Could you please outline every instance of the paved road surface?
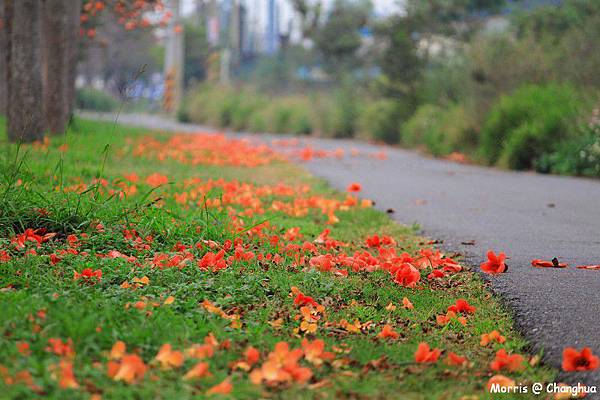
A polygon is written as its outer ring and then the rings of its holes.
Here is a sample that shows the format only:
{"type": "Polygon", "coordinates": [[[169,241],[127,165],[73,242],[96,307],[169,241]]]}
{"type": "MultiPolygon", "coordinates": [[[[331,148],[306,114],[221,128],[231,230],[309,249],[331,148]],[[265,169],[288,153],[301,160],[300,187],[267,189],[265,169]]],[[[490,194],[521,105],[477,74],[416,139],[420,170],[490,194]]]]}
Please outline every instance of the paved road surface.
{"type": "MultiPolygon", "coordinates": [[[[543,349],[546,361],[559,368],[564,346],[582,347],[589,346],[600,355],[600,271],[569,269],[538,269],[530,266],[530,260],[535,258],[550,259],[556,257],[572,266],[584,264],[600,264],[600,181],[525,173],[509,172],[427,158],[406,150],[387,148],[387,160],[378,160],[367,157],[346,157],[342,160],[328,158],[315,160],[304,164],[312,173],[327,180],[335,187],[343,190],[350,182],[360,182],[363,186],[362,195],[375,201],[379,209],[394,209],[393,217],[404,224],[418,222],[427,236],[443,240],[445,247],[462,252],[472,265],[480,265],[488,249],[507,252],[509,272],[491,280],[493,290],[499,293],[514,312],[515,318],[522,331],[537,349],[543,349]],[[460,244],[474,239],[475,245],[460,244]]],[[[157,118],[121,116],[120,122],[168,130],[197,131],[200,127],[173,123],[157,118]]],[[[315,147],[331,150],[341,147],[348,152],[352,148],[371,153],[382,150],[378,146],[346,140],[304,139],[315,147]]],[[[559,377],[567,381],[600,385],[600,371],[559,377]]]]}

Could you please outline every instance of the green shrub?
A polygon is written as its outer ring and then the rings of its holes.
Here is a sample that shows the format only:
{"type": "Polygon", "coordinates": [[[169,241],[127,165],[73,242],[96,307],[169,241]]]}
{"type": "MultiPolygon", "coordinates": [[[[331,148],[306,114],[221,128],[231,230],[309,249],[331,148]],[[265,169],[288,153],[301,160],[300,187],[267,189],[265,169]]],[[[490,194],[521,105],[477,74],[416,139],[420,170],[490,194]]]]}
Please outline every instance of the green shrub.
{"type": "Polygon", "coordinates": [[[427,137],[431,137],[432,133],[439,130],[438,116],[441,112],[441,108],[437,106],[429,104],[425,104],[417,109],[414,115],[402,126],[401,133],[401,143],[406,146],[411,147],[415,147],[424,144],[427,137]]]}
{"type": "Polygon", "coordinates": [[[311,120],[309,114],[301,112],[297,112],[294,116],[291,127],[292,133],[302,135],[310,135],[313,131],[313,124],[311,120]]]}
{"type": "Polygon", "coordinates": [[[584,130],[580,136],[565,142],[554,152],[544,155],[537,160],[535,167],[538,172],[585,176],[592,177],[600,177],[600,124],[584,130]]]}
{"type": "Polygon", "coordinates": [[[368,102],[361,111],[359,124],[361,132],[370,138],[392,144],[399,142],[399,128],[400,124],[397,105],[394,101],[385,99],[368,102]]]}
{"type": "Polygon", "coordinates": [[[277,133],[283,133],[290,132],[291,128],[291,124],[293,113],[293,109],[287,105],[283,104],[278,104],[273,108],[272,121],[272,127],[271,131],[277,133]]]}
{"type": "Polygon", "coordinates": [[[264,104],[263,98],[254,93],[243,93],[238,96],[238,100],[231,109],[231,120],[230,127],[235,130],[240,130],[248,128],[250,124],[250,120],[253,114],[255,114],[264,104]]]}
{"type": "Polygon", "coordinates": [[[105,112],[116,110],[118,106],[118,102],[110,95],[104,92],[93,88],[88,87],[86,88],[78,89],[76,93],[76,103],[78,108],[81,109],[105,112]]]}
{"type": "Polygon", "coordinates": [[[551,85],[545,86],[529,85],[521,88],[510,95],[501,97],[499,101],[491,110],[482,129],[481,142],[481,149],[482,157],[490,164],[498,164],[515,169],[526,169],[532,167],[538,158],[555,150],[560,142],[574,135],[574,122],[581,104],[575,90],[568,86],[562,85],[551,85]]]}
{"type": "Polygon", "coordinates": [[[188,95],[189,101],[187,107],[187,112],[191,121],[196,123],[213,125],[218,126],[222,126],[223,109],[227,103],[228,99],[232,97],[232,91],[225,87],[220,87],[209,85],[199,85],[192,90],[188,95]]]}
{"type": "Polygon", "coordinates": [[[334,117],[332,129],[332,136],[338,138],[349,138],[354,136],[358,127],[359,109],[356,98],[357,94],[353,89],[345,85],[335,93],[335,102],[334,117]]]}
{"type": "Polygon", "coordinates": [[[403,126],[401,132],[402,143],[407,146],[412,147],[424,145],[431,154],[438,156],[445,155],[455,151],[465,152],[474,149],[477,143],[477,137],[473,121],[463,106],[459,105],[453,105],[448,108],[427,104],[420,107],[416,112],[403,126]]]}
{"type": "Polygon", "coordinates": [[[252,132],[259,133],[267,131],[267,126],[264,114],[262,112],[258,111],[252,114],[249,119],[248,124],[248,129],[252,132]]]}

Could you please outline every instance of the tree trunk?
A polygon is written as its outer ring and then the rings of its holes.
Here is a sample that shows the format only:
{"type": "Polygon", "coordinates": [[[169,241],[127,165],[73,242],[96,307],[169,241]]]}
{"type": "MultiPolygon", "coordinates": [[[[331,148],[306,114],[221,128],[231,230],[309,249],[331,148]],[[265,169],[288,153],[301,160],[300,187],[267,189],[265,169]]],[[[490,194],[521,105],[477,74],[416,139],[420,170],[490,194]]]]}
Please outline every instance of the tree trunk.
{"type": "Polygon", "coordinates": [[[7,89],[6,85],[7,75],[7,69],[6,62],[7,50],[6,27],[5,14],[4,10],[5,6],[5,0],[0,0],[0,115],[5,115],[6,113],[7,89]]]}
{"type": "Polygon", "coordinates": [[[67,39],[66,43],[67,47],[67,78],[66,82],[67,98],[67,116],[69,120],[72,118],[75,108],[75,87],[77,75],[77,67],[79,59],[79,37],[81,6],[81,0],[67,0],[68,27],[67,28],[67,39]]]}
{"type": "Polygon", "coordinates": [[[68,25],[67,4],[68,0],[43,0],[43,6],[42,27],[43,31],[42,50],[44,109],[45,119],[47,130],[52,134],[59,134],[65,131],[68,118],[68,97],[67,86],[68,74],[67,51],[67,29],[68,25]]]}
{"type": "Polygon", "coordinates": [[[42,5],[41,0],[5,0],[12,10],[12,16],[7,14],[7,20],[10,27],[10,46],[8,68],[9,72],[8,87],[8,108],[7,117],[8,133],[10,141],[18,141],[31,142],[42,138],[44,131],[44,121],[40,48],[41,36],[40,27],[41,23],[40,16],[42,5]]]}

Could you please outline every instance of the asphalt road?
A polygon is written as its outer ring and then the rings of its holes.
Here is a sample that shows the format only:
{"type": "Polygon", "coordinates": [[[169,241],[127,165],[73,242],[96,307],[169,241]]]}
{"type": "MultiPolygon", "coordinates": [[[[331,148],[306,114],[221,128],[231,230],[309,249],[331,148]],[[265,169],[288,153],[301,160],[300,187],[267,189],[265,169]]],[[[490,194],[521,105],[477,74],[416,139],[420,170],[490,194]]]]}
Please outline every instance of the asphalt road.
{"type": "MultiPolygon", "coordinates": [[[[385,148],[388,158],[381,160],[370,157],[354,157],[314,159],[304,166],[314,174],[328,180],[333,187],[344,190],[349,183],[358,182],[363,186],[362,196],[375,200],[377,209],[393,209],[392,217],[404,224],[418,223],[426,236],[442,240],[445,248],[461,252],[475,269],[483,261],[488,250],[503,251],[508,255],[509,272],[490,279],[492,290],[500,295],[513,312],[519,328],[536,350],[543,349],[545,361],[560,369],[563,347],[591,347],[595,354],[600,354],[600,271],[574,269],[575,265],[600,264],[600,181],[584,179],[503,171],[428,158],[403,149],[385,148]],[[570,265],[568,269],[532,268],[529,261],[536,258],[551,260],[554,256],[570,265]],[[471,240],[474,244],[464,245],[471,240]]],[[[119,118],[119,122],[152,128],[193,132],[204,128],[169,122],[156,117],[126,115],[119,118]]],[[[316,148],[331,150],[342,147],[348,154],[352,148],[369,154],[382,150],[379,146],[347,140],[302,139],[316,148]]],[[[560,380],[600,385],[600,371],[589,373],[561,374],[560,380]]],[[[263,139],[269,140],[274,137],[266,134],[263,139]]]]}

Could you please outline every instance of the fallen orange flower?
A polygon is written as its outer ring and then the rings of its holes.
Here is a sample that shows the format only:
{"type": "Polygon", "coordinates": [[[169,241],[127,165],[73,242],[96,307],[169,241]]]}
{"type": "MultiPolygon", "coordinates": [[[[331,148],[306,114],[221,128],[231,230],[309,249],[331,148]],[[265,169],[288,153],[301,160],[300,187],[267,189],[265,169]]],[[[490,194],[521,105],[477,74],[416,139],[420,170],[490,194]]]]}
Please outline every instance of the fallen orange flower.
{"type": "Polygon", "coordinates": [[[228,394],[232,392],[233,388],[233,386],[230,381],[228,377],[224,381],[216,385],[209,389],[206,393],[207,395],[224,394],[228,394]]]}
{"type": "Polygon", "coordinates": [[[356,319],[353,324],[349,322],[345,319],[341,319],[339,323],[340,326],[347,331],[353,333],[360,333],[362,328],[362,325],[358,319],[356,319]]]}
{"type": "Polygon", "coordinates": [[[580,351],[574,348],[569,347],[564,349],[563,356],[562,367],[564,371],[579,371],[594,370],[598,368],[599,364],[599,358],[593,354],[589,347],[585,347],[580,351]]]}
{"type": "Polygon", "coordinates": [[[447,311],[449,311],[453,312],[457,314],[463,313],[464,314],[471,314],[475,313],[476,309],[475,307],[470,305],[466,300],[462,299],[457,299],[459,300],[456,300],[455,304],[448,307],[447,311]]]}
{"type": "Polygon", "coordinates": [[[506,338],[500,334],[497,330],[494,330],[489,333],[481,335],[480,345],[482,346],[486,346],[490,343],[492,342],[496,342],[500,344],[504,343],[506,340],[506,338]]]}
{"type": "Polygon", "coordinates": [[[67,389],[70,388],[72,389],[80,387],[76,380],[73,371],[73,364],[71,360],[61,359],[58,364],[52,365],[50,367],[52,374],[53,378],[58,381],[59,387],[63,389],[67,389]]]}
{"type": "Polygon", "coordinates": [[[553,257],[552,261],[548,261],[539,259],[535,259],[531,261],[531,265],[534,267],[543,268],[566,268],[568,265],[565,263],[559,263],[558,259],[553,257]]]}
{"type": "Polygon", "coordinates": [[[31,352],[29,343],[22,341],[16,343],[16,346],[19,353],[25,356],[27,356],[31,355],[31,352]]]}
{"type": "Polygon", "coordinates": [[[453,352],[449,352],[445,360],[445,363],[450,366],[464,366],[467,362],[467,361],[466,357],[457,355],[457,354],[453,352]]]}
{"type": "Polygon", "coordinates": [[[576,268],[581,269],[596,270],[600,270],[600,264],[596,265],[581,265],[576,267],[576,268]]]}
{"type": "Polygon", "coordinates": [[[184,356],[182,352],[178,351],[173,351],[171,345],[167,343],[162,345],[154,360],[160,364],[162,369],[168,369],[177,368],[183,365],[184,360],[184,356]]]}
{"type": "Polygon", "coordinates": [[[81,273],[74,271],[74,275],[73,280],[77,280],[81,279],[87,283],[93,284],[101,280],[102,276],[102,271],[99,269],[93,270],[90,268],[84,268],[81,273]]]}
{"type": "Polygon", "coordinates": [[[505,349],[500,349],[496,354],[495,359],[490,364],[490,368],[494,371],[506,370],[510,372],[522,371],[525,367],[523,363],[524,359],[522,355],[516,354],[509,355],[505,349]]]}
{"type": "Polygon", "coordinates": [[[185,353],[187,357],[199,359],[211,358],[214,354],[215,349],[213,345],[207,343],[202,345],[194,344],[185,350],[185,353]]]}
{"type": "Polygon", "coordinates": [[[164,175],[157,173],[155,173],[148,176],[145,181],[149,186],[157,187],[168,183],[168,179],[169,178],[164,175]]]}
{"type": "Polygon", "coordinates": [[[184,375],[183,379],[185,380],[189,380],[196,379],[204,377],[211,376],[211,374],[208,370],[209,368],[209,364],[205,362],[200,362],[195,365],[184,375]]]}
{"type": "Polygon", "coordinates": [[[260,359],[260,352],[254,347],[250,346],[244,353],[244,358],[240,360],[234,362],[229,365],[232,370],[240,369],[245,371],[249,371],[260,359]]]}
{"type": "Polygon", "coordinates": [[[399,337],[399,333],[394,330],[390,325],[386,324],[387,325],[384,325],[380,333],[377,334],[377,337],[381,339],[385,339],[389,338],[396,339],[399,337]]]}
{"type": "Polygon", "coordinates": [[[481,264],[480,266],[482,270],[486,273],[491,274],[496,274],[503,273],[507,271],[507,267],[505,263],[506,255],[502,252],[497,255],[490,249],[487,254],[488,261],[481,264]]]}
{"type": "Polygon", "coordinates": [[[408,263],[403,263],[400,267],[395,273],[394,282],[399,284],[405,287],[414,288],[421,277],[419,271],[415,267],[408,263]]]}
{"type": "Polygon", "coordinates": [[[406,297],[404,297],[402,303],[403,301],[403,308],[408,309],[414,309],[414,306],[410,300],[406,297]]]}
{"type": "Polygon", "coordinates": [[[466,317],[461,316],[457,316],[457,314],[453,311],[447,311],[446,315],[437,315],[436,317],[436,321],[439,325],[443,326],[449,323],[454,319],[455,319],[463,325],[466,325],[467,321],[466,317]]]}
{"type": "Polygon", "coordinates": [[[441,354],[441,350],[437,349],[430,349],[430,346],[426,342],[421,342],[418,347],[414,355],[415,361],[418,363],[433,363],[437,362],[441,354]]]}
{"type": "Polygon", "coordinates": [[[308,381],[312,376],[312,370],[300,366],[298,362],[304,353],[302,349],[296,349],[290,350],[288,343],[284,342],[280,342],[275,345],[275,349],[269,354],[267,359],[260,368],[255,368],[250,374],[250,379],[255,385],[264,382],[268,385],[274,385],[293,382],[304,383],[308,381]]]}
{"type": "Polygon", "coordinates": [[[333,359],[335,355],[331,352],[325,351],[325,342],[320,339],[316,339],[311,342],[307,339],[303,339],[301,347],[304,352],[304,356],[307,361],[316,366],[322,365],[324,361],[328,361],[333,359]]]}
{"type": "Polygon", "coordinates": [[[489,379],[486,387],[487,387],[488,392],[491,392],[493,387],[498,387],[511,388],[516,386],[516,385],[515,381],[503,375],[494,375],[489,379]]]}
{"type": "Polygon", "coordinates": [[[252,366],[258,362],[260,358],[260,352],[255,348],[251,346],[249,347],[248,347],[244,354],[246,359],[246,362],[251,366],[252,366]]]}
{"type": "Polygon", "coordinates": [[[117,341],[113,346],[109,355],[109,358],[115,360],[120,360],[126,353],[126,344],[122,341],[117,341]]]}
{"type": "Polygon", "coordinates": [[[65,343],[59,338],[48,338],[48,345],[45,350],[59,356],[71,358],[75,356],[75,352],[73,348],[73,341],[69,338],[65,343]]]}
{"type": "Polygon", "coordinates": [[[109,361],[107,364],[107,375],[116,381],[123,381],[130,384],[138,382],[143,378],[147,370],[147,366],[139,356],[134,354],[125,354],[119,362],[115,361],[109,361]]]}
{"type": "Polygon", "coordinates": [[[350,192],[360,192],[362,189],[362,187],[360,183],[358,183],[354,182],[356,183],[352,183],[347,187],[347,191],[350,192]]]}

